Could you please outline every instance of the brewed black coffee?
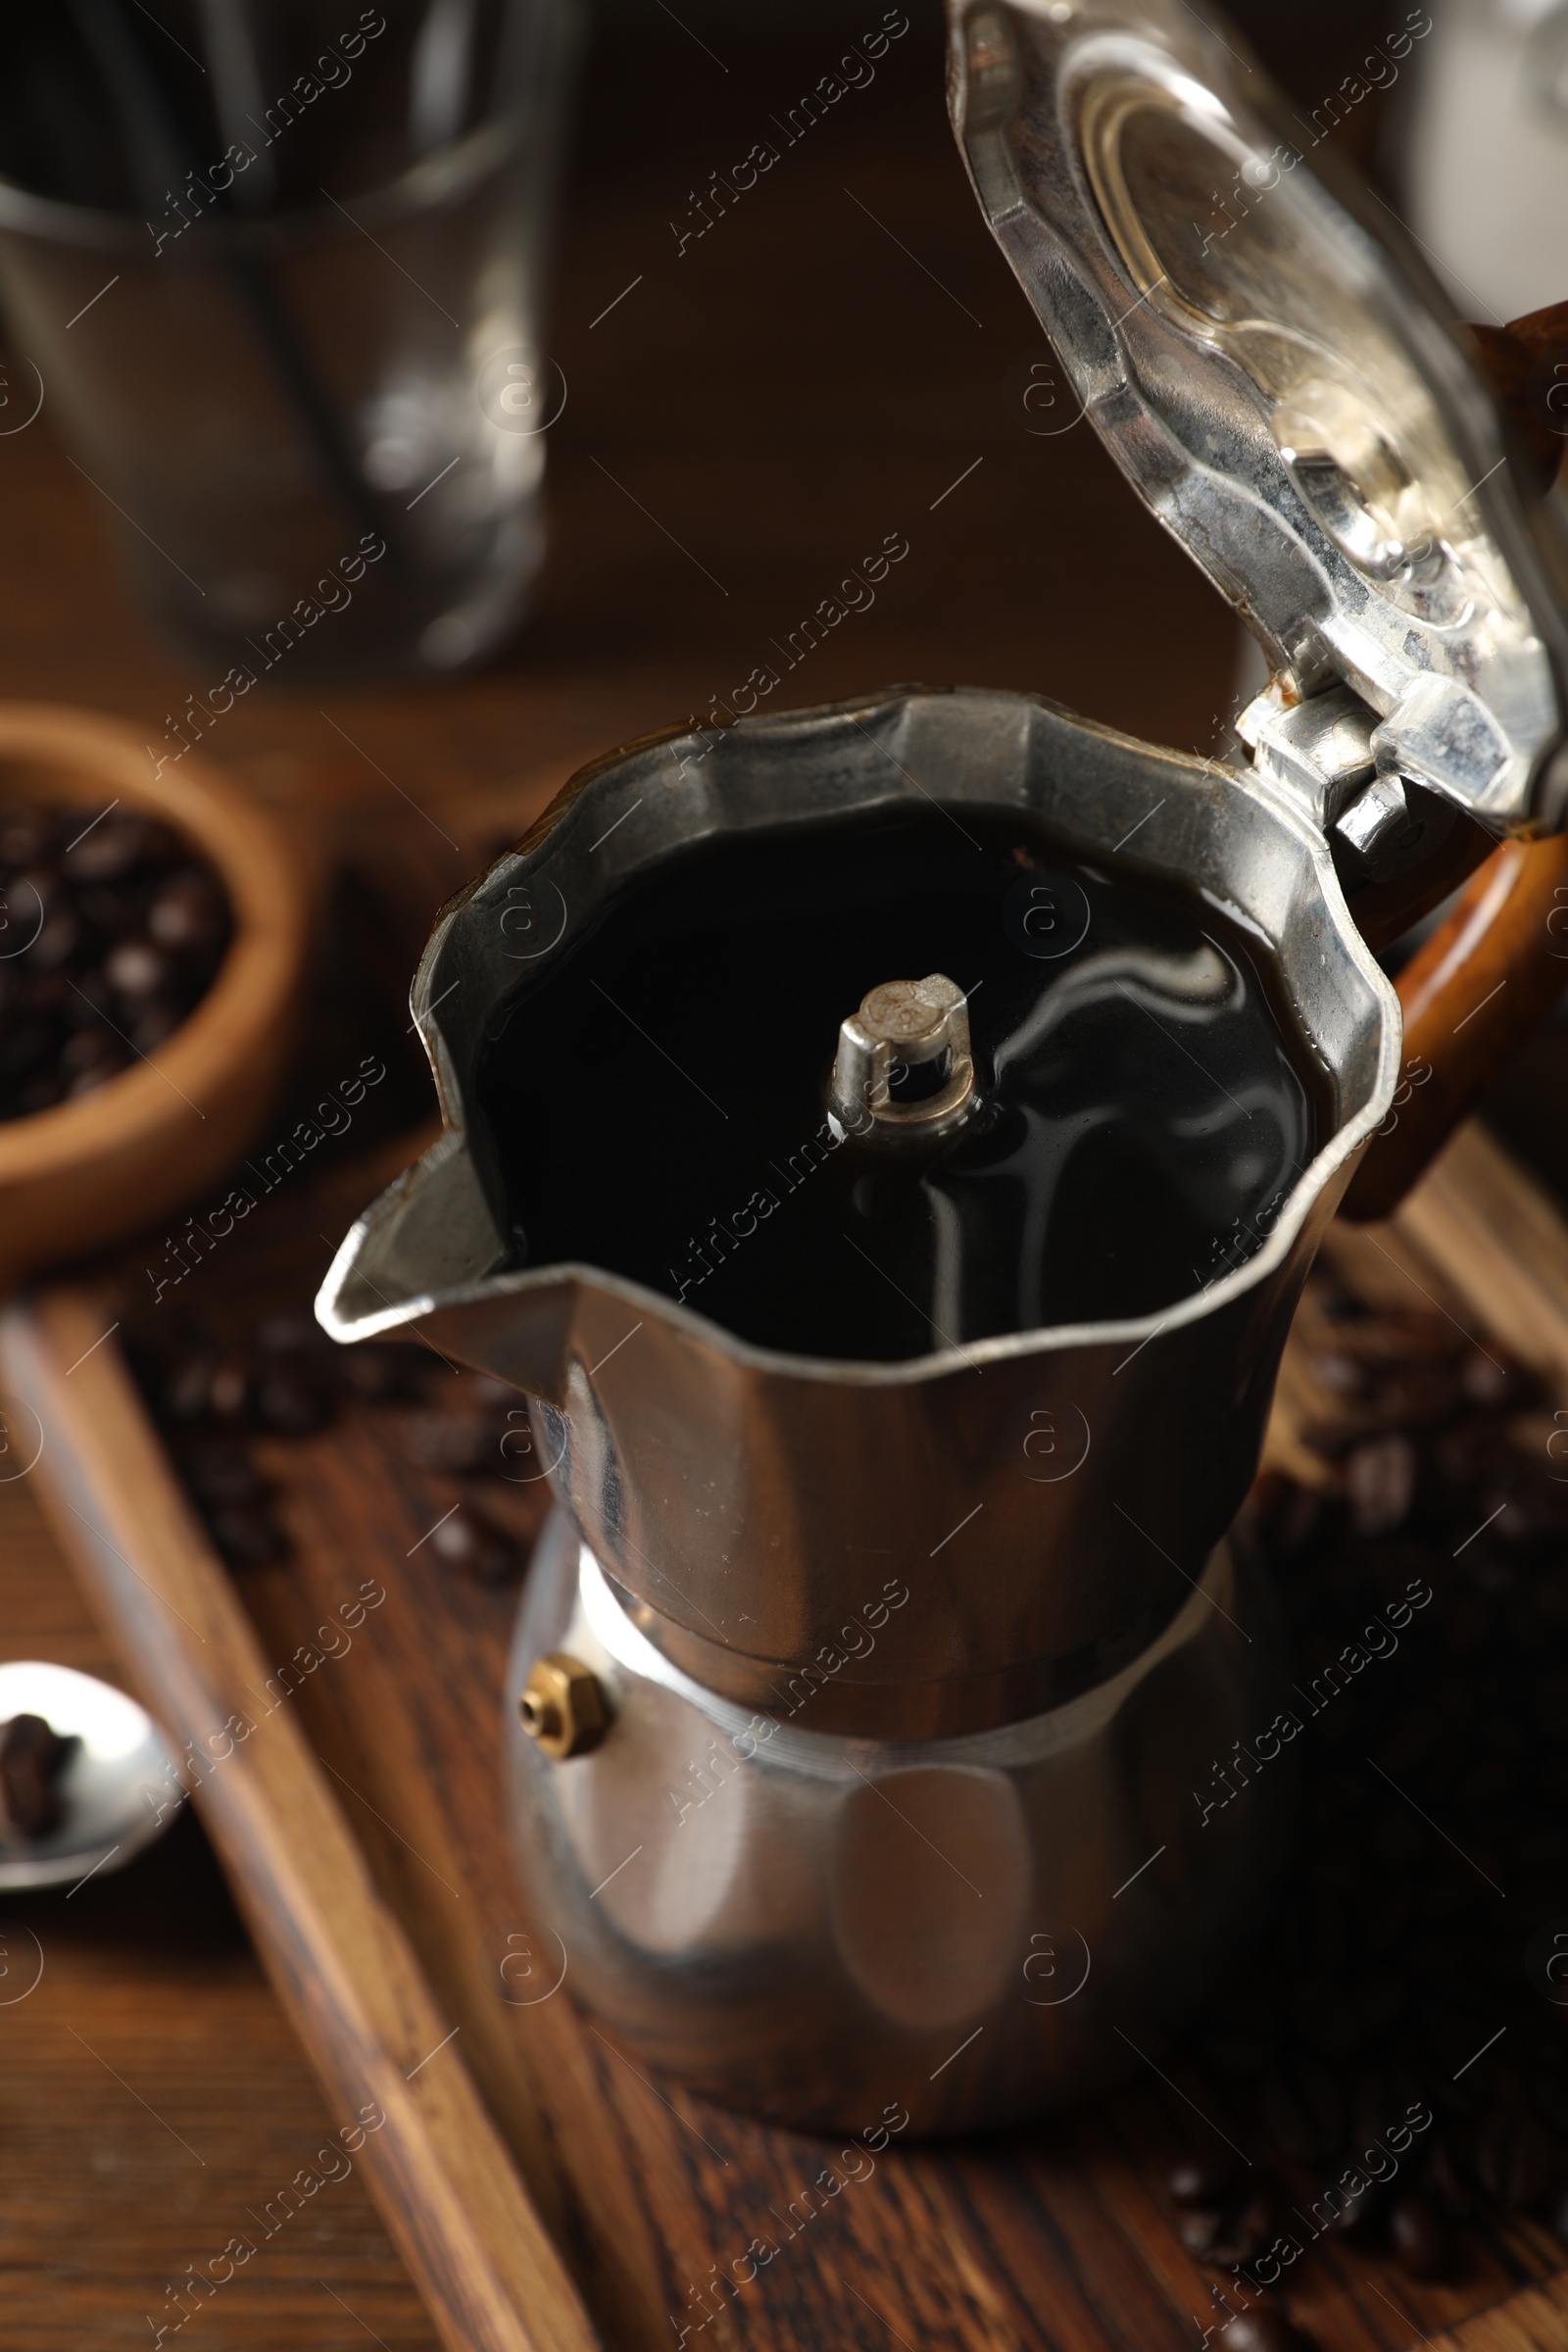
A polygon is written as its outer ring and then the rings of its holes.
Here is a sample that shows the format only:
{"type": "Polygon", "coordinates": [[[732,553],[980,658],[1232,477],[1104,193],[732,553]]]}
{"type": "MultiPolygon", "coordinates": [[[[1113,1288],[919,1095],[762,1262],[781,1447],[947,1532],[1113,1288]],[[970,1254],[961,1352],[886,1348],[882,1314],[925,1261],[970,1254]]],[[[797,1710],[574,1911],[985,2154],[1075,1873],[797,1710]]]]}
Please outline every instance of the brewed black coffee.
{"type": "Polygon", "coordinates": [[[640,1282],[757,1345],[815,1357],[895,1361],[995,1335],[1149,1315],[1214,1283],[1257,1251],[1332,1117],[1329,1081],[1290,1023],[1277,974],[1238,926],[1193,897],[1073,860],[1018,816],[929,808],[698,846],[644,879],[514,1004],[478,1073],[521,1265],[584,1262],[640,1282]],[[877,984],[941,972],[965,989],[983,1111],[958,1137],[910,1161],[842,1135],[827,1115],[826,1091],[841,1023],[877,984]]]}

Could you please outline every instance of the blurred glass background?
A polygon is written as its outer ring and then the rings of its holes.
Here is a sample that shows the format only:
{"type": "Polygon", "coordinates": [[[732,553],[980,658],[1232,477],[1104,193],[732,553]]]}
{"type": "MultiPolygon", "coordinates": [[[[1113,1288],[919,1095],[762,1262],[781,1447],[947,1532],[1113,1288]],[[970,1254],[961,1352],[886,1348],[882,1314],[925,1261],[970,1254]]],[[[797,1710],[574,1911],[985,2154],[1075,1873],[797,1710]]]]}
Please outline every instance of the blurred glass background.
{"type": "Polygon", "coordinates": [[[448,671],[484,658],[517,623],[541,557],[542,436],[565,390],[539,340],[546,246],[574,39],[573,0],[393,0],[355,11],[348,0],[170,0],[153,12],[126,0],[73,0],[44,12],[8,12],[0,48],[0,303],[78,464],[119,514],[121,551],[138,596],[165,626],[239,693],[281,662],[289,682],[448,671]]]}

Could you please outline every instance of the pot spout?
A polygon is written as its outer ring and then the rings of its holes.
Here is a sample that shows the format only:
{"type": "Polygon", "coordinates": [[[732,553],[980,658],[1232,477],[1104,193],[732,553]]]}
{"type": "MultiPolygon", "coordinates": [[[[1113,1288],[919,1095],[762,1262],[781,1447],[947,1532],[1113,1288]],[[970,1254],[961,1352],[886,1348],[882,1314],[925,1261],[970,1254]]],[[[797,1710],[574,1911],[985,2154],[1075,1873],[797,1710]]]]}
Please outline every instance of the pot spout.
{"type": "Polygon", "coordinates": [[[383,1193],[355,1224],[335,1256],[317,1300],[318,1318],[331,1338],[345,1344],[376,1337],[427,1338],[466,1364],[547,1400],[564,1401],[566,1343],[576,1284],[570,1279],[518,1278],[514,1287],[493,1280],[510,1254],[460,1131],[450,1130],[383,1193]]]}

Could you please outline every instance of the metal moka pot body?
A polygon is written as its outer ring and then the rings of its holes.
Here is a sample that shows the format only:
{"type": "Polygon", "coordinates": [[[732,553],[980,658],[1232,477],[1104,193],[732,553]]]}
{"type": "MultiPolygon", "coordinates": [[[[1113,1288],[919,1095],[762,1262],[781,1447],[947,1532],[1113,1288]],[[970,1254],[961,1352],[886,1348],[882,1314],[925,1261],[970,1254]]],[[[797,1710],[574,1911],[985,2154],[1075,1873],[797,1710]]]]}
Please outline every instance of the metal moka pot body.
{"type": "MultiPolygon", "coordinates": [[[[1267,1612],[1237,1581],[1221,1542],[1253,1475],[1284,1338],[1316,1245],[1364,1143],[1387,1114],[1399,1072],[1399,1006],[1348,916],[1322,834],[1267,778],[1148,748],[1024,695],[911,692],[632,747],[582,773],[530,835],[448,909],[424,956],[412,999],[442,1097],[443,1137],[356,1225],[324,1285],[318,1311],[339,1340],[405,1331],[525,1392],[560,1517],[531,1575],[515,1668],[564,1648],[595,1671],[612,1718],[597,1747],[556,1763],[518,1734],[511,1741],[529,1901],[566,1950],[573,1987],[651,2059],[719,2098],[848,2129],[900,2101],[921,2127],[967,2128],[1076,2095],[1103,2080],[1191,1997],[1273,1844],[1272,1799],[1205,1813],[1213,1765],[1274,1715],[1267,1612]],[[1302,1032],[1333,1078],[1330,1130],[1251,1256],[1199,1293],[1142,1320],[1003,1336],[904,1362],[812,1361],[753,1347],[688,1308],[591,1264],[513,1268],[504,1191],[475,1083],[487,1037],[539,974],[572,952],[606,904],[699,839],[808,827],[933,799],[956,811],[1016,811],[1076,855],[1204,895],[1271,950],[1302,1032]],[[943,2068],[965,2029],[976,2050],[943,2068]]],[[[569,1150],[570,1105],[540,1102],[537,1150],[569,1150]]]]}

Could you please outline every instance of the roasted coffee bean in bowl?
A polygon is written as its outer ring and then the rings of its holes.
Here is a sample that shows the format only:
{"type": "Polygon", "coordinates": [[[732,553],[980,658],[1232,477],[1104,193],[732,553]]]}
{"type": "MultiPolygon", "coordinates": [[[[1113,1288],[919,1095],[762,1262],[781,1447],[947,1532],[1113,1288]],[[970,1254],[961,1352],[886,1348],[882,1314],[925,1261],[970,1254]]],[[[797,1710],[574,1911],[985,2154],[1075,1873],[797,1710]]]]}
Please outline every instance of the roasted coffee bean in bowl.
{"type": "Polygon", "coordinates": [[[139,811],[0,801],[0,1120],[15,1119],[89,1093],[163,1045],[209,992],[233,935],[227,894],[215,868],[175,827],[139,811]]]}
{"type": "Polygon", "coordinates": [[[86,1254],[174,1208],[230,1168],[265,1122],[287,1065],[308,938],[308,892],[301,866],[271,817],[193,755],[155,769],[136,731],[81,711],[45,706],[0,705],[0,1290],[55,1261],[86,1254]]]}

